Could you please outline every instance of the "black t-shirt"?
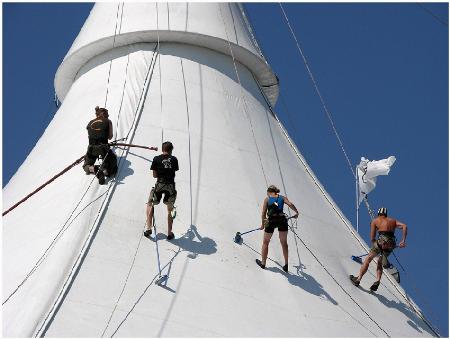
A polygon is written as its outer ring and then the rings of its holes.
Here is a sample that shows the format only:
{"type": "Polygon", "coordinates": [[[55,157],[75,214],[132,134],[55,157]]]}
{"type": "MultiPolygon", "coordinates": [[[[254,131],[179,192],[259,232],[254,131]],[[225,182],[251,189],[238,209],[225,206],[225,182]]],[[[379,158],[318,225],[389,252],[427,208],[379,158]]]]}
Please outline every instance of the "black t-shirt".
{"type": "Polygon", "coordinates": [[[88,124],[86,128],[88,130],[89,144],[93,145],[101,143],[103,144],[107,144],[108,142],[109,124],[109,119],[98,117],[98,118],[91,120],[88,124]]]}
{"type": "Polygon", "coordinates": [[[151,170],[156,170],[157,174],[158,180],[171,183],[174,182],[175,172],[179,170],[177,157],[166,154],[160,154],[162,155],[155,156],[151,165],[151,170]]]}

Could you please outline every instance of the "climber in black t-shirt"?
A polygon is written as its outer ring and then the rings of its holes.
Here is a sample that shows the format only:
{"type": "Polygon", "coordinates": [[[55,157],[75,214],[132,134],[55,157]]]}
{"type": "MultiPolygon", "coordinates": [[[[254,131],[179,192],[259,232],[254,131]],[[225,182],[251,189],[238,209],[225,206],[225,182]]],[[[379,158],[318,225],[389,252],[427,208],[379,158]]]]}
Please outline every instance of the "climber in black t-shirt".
{"type": "Polygon", "coordinates": [[[173,146],[171,142],[167,141],[162,144],[162,154],[154,157],[152,164],[150,169],[153,171],[153,177],[157,179],[155,186],[151,189],[147,204],[147,227],[143,234],[148,237],[152,232],[152,223],[154,212],[154,206],[160,203],[163,193],[164,195],[163,203],[167,205],[168,215],[168,226],[167,239],[170,240],[174,238],[174,235],[172,229],[174,214],[174,204],[176,199],[177,193],[174,180],[175,176],[175,172],[179,170],[177,158],[172,155],[173,146]]]}
{"type": "Polygon", "coordinates": [[[89,122],[86,128],[88,132],[89,145],[85,157],[83,168],[86,174],[94,174],[98,177],[100,185],[105,183],[105,176],[113,176],[117,171],[117,158],[113,151],[110,148],[108,144],[108,139],[111,139],[113,135],[113,129],[111,120],[108,119],[108,110],[105,108],[95,107],[96,118],[89,122]],[[102,162],[100,166],[94,166],[95,162],[100,157],[102,158],[102,162]]]}

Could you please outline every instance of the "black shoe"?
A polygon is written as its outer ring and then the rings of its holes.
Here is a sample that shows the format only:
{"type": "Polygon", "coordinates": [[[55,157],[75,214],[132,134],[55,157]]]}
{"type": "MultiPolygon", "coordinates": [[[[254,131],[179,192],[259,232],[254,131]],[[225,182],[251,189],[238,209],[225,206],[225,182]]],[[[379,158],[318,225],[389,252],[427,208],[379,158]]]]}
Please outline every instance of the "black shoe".
{"type": "Polygon", "coordinates": [[[377,281],[375,282],[374,282],[370,288],[371,291],[377,291],[378,287],[379,287],[380,283],[381,282],[377,281]]]}
{"type": "Polygon", "coordinates": [[[172,240],[174,237],[174,233],[172,232],[167,236],[167,240],[172,240]]]}
{"type": "Polygon", "coordinates": [[[288,264],[286,264],[282,267],[283,269],[283,271],[288,272],[288,264]]]}
{"type": "Polygon", "coordinates": [[[257,265],[261,267],[263,269],[265,269],[265,265],[262,264],[261,260],[257,259],[255,260],[257,264],[257,265]]]}
{"type": "Polygon", "coordinates": [[[146,229],[143,234],[144,234],[145,237],[150,237],[151,233],[152,235],[152,230],[150,229],[146,229]]]}
{"type": "Polygon", "coordinates": [[[358,281],[357,277],[356,277],[352,275],[350,275],[350,279],[353,284],[358,287],[360,283],[360,281],[358,281]]]}

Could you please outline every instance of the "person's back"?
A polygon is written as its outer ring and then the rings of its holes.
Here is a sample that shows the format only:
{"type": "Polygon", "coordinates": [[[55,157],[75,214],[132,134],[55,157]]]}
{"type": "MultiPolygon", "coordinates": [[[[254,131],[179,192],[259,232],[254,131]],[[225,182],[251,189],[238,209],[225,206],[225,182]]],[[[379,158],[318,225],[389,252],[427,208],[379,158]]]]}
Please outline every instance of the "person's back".
{"type": "Polygon", "coordinates": [[[99,116],[89,122],[86,128],[88,132],[89,145],[108,144],[109,124],[109,119],[102,116],[99,116]]]}
{"type": "Polygon", "coordinates": [[[393,233],[397,227],[397,220],[386,216],[377,216],[373,221],[377,228],[378,232],[391,232],[393,233]]]}
{"type": "Polygon", "coordinates": [[[167,141],[162,144],[162,154],[154,157],[150,168],[152,171],[153,177],[157,179],[155,186],[151,189],[147,205],[146,213],[147,217],[147,227],[143,235],[147,237],[152,233],[152,222],[154,219],[154,206],[159,204],[163,195],[164,195],[163,203],[166,204],[168,213],[168,234],[167,239],[170,240],[174,238],[174,235],[172,231],[173,219],[176,216],[174,204],[176,200],[177,192],[175,186],[175,172],[179,170],[178,161],[176,157],[172,155],[173,145],[171,142],[167,141]]]}
{"type": "Polygon", "coordinates": [[[86,174],[96,174],[100,184],[105,184],[105,176],[113,176],[117,171],[117,158],[113,151],[109,149],[108,140],[113,137],[112,122],[108,118],[108,110],[105,108],[100,108],[96,105],[95,110],[96,118],[89,121],[86,127],[88,133],[89,145],[85,157],[83,168],[86,174]],[[100,166],[94,166],[97,158],[101,156],[103,160],[100,166]]]}
{"type": "Polygon", "coordinates": [[[170,154],[164,153],[154,157],[152,164],[151,169],[156,171],[157,175],[158,182],[174,183],[175,173],[178,169],[178,161],[176,157],[170,154]]]}

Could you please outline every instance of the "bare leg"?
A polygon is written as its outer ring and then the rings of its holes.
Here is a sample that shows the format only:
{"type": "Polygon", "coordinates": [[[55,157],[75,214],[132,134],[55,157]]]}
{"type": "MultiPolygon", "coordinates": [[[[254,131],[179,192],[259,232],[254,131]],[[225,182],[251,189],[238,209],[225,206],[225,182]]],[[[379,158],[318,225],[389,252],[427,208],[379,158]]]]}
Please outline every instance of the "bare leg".
{"type": "Polygon", "coordinates": [[[146,212],[147,218],[146,223],[148,231],[149,230],[152,228],[152,221],[154,212],[154,208],[153,204],[151,204],[147,203],[147,207],[146,212]]]}
{"type": "Polygon", "coordinates": [[[375,253],[370,252],[366,258],[360,269],[359,275],[358,277],[358,281],[361,281],[362,278],[367,271],[370,263],[376,255],[375,253]]]}
{"type": "Polygon", "coordinates": [[[382,258],[381,256],[378,260],[377,265],[376,276],[377,274],[377,281],[379,282],[381,279],[383,271],[382,264],[382,258]]]}
{"type": "Polygon", "coordinates": [[[288,252],[287,233],[289,232],[285,231],[281,231],[283,232],[279,232],[279,236],[282,248],[285,264],[286,266],[288,263],[288,252]]]}
{"type": "Polygon", "coordinates": [[[270,233],[264,232],[264,235],[262,247],[261,253],[262,251],[262,258],[261,263],[265,266],[268,254],[268,246],[270,242],[271,236],[272,238],[272,233],[270,233]]]}
{"type": "Polygon", "coordinates": [[[173,210],[173,205],[167,205],[168,217],[167,219],[168,223],[168,233],[166,234],[170,235],[172,233],[173,219],[171,215],[171,211],[173,210]]]}

